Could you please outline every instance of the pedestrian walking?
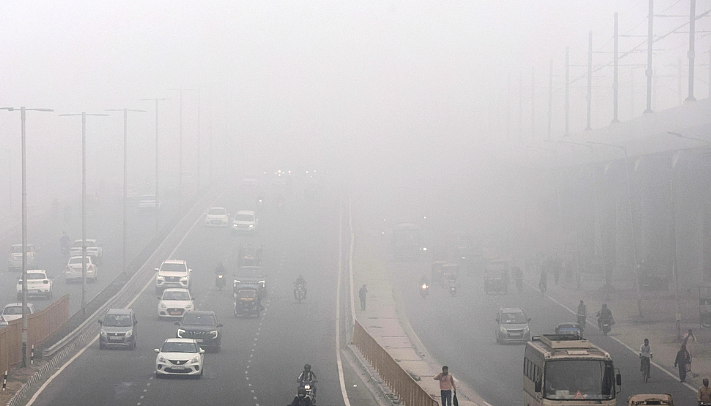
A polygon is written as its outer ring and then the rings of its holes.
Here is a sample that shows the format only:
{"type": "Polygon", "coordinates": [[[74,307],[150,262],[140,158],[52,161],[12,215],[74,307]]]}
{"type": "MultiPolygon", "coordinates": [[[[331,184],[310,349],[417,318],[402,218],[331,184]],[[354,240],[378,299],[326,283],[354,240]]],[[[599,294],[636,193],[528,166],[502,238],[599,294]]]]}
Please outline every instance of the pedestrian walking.
{"type": "Polygon", "coordinates": [[[456,397],[456,386],[452,375],[448,373],[448,366],[442,366],[442,372],[438,374],[434,377],[434,381],[438,379],[441,393],[441,406],[452,406],[452,392],[454,391],[456,397]]]}
{"type": "Polygon", "coordinates": [[[359,291],[359,297],[361,306],[361,310],[364,311],[366,310],[366,296],[368,291],[366,285],[367,284],[363,284],[359,291]]]}
{"type": "Polygon", "coordinates": [[[697,397],[698,405],[705,404],[711,404],[711,389],[709,386],[709,379],[704,377],[703,382],[703,386],[701,386],[698,392],[697,397]]]}
{"type": "Polygon", "coordinates": [[[679,373],[680,382],[685,382],[687,371],[687,365],[691,362],[690,356],[686,348],[686,345],[682,344],[680,349],[677,353],[674,364],[674,367],[678,367],[679,373]]]}
{"type": "Polygon", "coordinates": [[[547,273],[545,269],[541,271],[540,276],[539,285],[539,289],[542,295],[545,295],[545,293],[547,289],[547,273]]]}
{"type": "Polygon", "coordinates": [[[693,333],[692,329],[689,329],[682,339],[682,343],[686,345],[687,350],[689,353],[689,362],[687,365],[687,373],[693,377],[697,376],[691,370],[691,360],[693,360],[694,354],[693,347],[697,340],[693,333]]]}

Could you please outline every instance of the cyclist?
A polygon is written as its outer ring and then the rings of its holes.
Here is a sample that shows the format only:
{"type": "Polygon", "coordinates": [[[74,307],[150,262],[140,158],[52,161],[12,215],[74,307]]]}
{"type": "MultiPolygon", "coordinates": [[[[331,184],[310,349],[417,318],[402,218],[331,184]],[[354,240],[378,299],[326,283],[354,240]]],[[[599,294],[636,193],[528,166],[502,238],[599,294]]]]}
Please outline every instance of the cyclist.
{"type": "Polygon", "coordinates": [[[640,365],[640,369],[647,378],[651,377],[650,372],[651,372],[650,363],[653,356],[649,342],[649,341],[646,337],[643,343],[640,348],[639,355],[641,364],[640,365]]]}

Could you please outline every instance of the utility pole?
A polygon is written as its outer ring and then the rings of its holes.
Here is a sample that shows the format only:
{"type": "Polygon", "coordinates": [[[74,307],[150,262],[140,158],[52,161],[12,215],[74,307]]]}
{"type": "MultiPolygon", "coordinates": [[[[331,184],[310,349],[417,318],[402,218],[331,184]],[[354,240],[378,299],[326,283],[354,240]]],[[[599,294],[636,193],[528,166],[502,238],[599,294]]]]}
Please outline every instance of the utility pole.
{"type": "Polygon", "coordinates": [[[531,74],[531,142],[535,142],[535,67],[532,67],[531,74]]]}
{"type": "MultiPolygon", "coordinates": [[[[54,112],[54,109],[38,108],[33,108],[29,109],[23,106],[19,108],[21,115],[21,151],[22,205],[22,262],[22,331],[21,335],[22,357],[22,366],[26,368],[27,364],[28,325],[27,300],[27,209],[26,176],[26,111],[54,112]]],[[[0,110],[4,110],[13,111],[18,109],[13,107],[2,107],[0,110]]]]}
{"type": "Polygon", "coordinates": [[[210,185],[212,185],[213,165],[213,151],[212,142],[213,138],[212,129],[212,105],[213,107],[212,98],[213,100],[211,88],[210,91],[209,115],[208,127],[209,137],[209,177],[210,185]]]}
{"type": "Polygon", "coordinates": [[[570,76],[569,51],[569,47],[566,47],[565,60],[565,101],[564,105],[565,115],[565,136],[569,136],[569,116],[570,102],[569,104],[570,96],[570,76]]]}
{"type": "Polygon", "coordinates": [[[591,130],[591,103],[592,97],[591,93],[592,89],[592,31],[589,31],[588,52],[588,60],[587,83],[587,93],[586,97],[587,107],[587,121],[586,130],[591,130]]]}
{"type": "Polygon", "coordinates": [[[506,101],[507,105],[506,112],[506,137],[507,141],[511,141],[511,98],[510,91],[511,93],[511,80],[510,73],[507,77],[507,96],[506,101]]]}
{"type": "Polygon", "coordinates": [[[683,92],[682,87],[682,58],[680,57],[678,58],[677,71],[677,77],[678,99],[678,105],[682,104],[682,97],[683,92]]]}
{"type": "Polygon", "coordinates": [[[121,109],[108,109],[104,111],[122,111],[123,113],[124,126],[123,143],[123,220],[122,243],[122,268],[124,272],[126,270],[127,256],[127,190],[128,186],[127,177],[127,126],[128,112],[147,112],[144,110],[136,110],[125,108],[121,109]]]}
{"type": "Polygon", "coordinates": [[[159,188],[159,153],[158,118],[158,109],[159,101],[169,100],[167,98],[144,98],[140,101],[155,101],[155,204],[154,208],[155,222],[155,232],[157,236],[160,228],[160,211],[159,188]]]}
{"type": "Polygon", "coordinates": [[[695,31],[696,9],[696,0],[690,0],[690,11],[689,34],[689,49],[688,53],[689,65],[689,75],[688,96],[685,101],[695,101],[694,92],[694,78],[695,44],[695,31]]]}
{"type": "Polygon", "coordinates": [[[547,117],[548,121],[547,126],[547,138],[549,141],[551,137],[552,125],[552,108],[553,86],[553,58],[550,58],[549,71],[549,77],[548,100],[548,112],[547,117]]]}
{"type": "Polygon", "coordinates": [[[613,81],[613,118],[612,123],[619,123],[619,118],[618,114],[619,108],[619,68],[619,57],[618,40],[619,36],[618,29],[618,14],[616,11],[614,14],[614,65],[613,72],[614,76],[613,81]]]}
{"type": "Polygon", "coordinates": [[[653,37],[654,33],[653,26],[653,16],[654,18],[653,9],[653,0],[649,0],[648,25],[647,48],[647,67],[646,71],[647,83],[647,96],[646,100],[647,104],[646,108],[645,113],[652,113],[652,79],[653,45],[653,37]]]}
{"type": "Polygon", "coordinates": [[[200,111],[201,109],[200,88],[197,89],[198,94],[198,98],[197,121],[197,186],[198,192],[200,191],[201,177],[201,160],[200,158],[201,152],[200,123],[200,111]]]}
{"type": "Polygon", "coordinates": [[[80,113],[60,114],[60,116],[81,116],[82,122],[82,206],[81,210],[82,220],[82,279],[81,302],[81,308],[83,313],[86,314],[86,262],[87,257],[86,248],[86,116],[108,116],[108,114],[98,113],[100,114],[94,114],[83,112],[80,113]]]}
{"type": "Polygon", "coordinates": [[[523,142],[522,136],[523,130],[522,124],[523,118],[523,75],[524,74],[520,73],[519,88],[519,138],[519,142],[523,142]]]}

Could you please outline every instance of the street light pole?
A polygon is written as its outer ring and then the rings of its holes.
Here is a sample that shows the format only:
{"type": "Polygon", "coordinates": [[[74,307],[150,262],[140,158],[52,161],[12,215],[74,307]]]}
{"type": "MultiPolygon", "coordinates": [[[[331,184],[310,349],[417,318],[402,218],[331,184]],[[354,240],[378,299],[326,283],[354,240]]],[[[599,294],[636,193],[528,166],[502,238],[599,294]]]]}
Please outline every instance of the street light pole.
{"type": "Polygon", "coordinates": [[[635,285],[636,287],[637,303],[639,316],[642,317],[641,294],[640,279],[638,262],[637,245],[635,220],[634,216],[629,169],[629,160],[627,148],[621,145],[603,143],[588,141],[588,144],[595,145],[599,145],[617,148],[622,150],[624,152],[625,160],[626,187],[627,191],[632,234],[633,254],[633,258],[636,281],[635,285]]]}
{"type": "Polygon", "coordinates": [[[126,270],[127,252],[127,189],[128,185],[127,180],[127,126],[128,112],[147,112],[144,110],[136,110],[125,108],[121,109],[107,109],[104,111],[122,111],[123,113],[124,124],[123,145],[123,220],[122,243],[122,268],[124,272],[126,270]]]}
{"type": "Polygon", "coordinates": [[[60,116],[81,116],[82,120],[82,206],[81,210],[82,220],[82,280],[81,309],[84,314],[86,314],[86,260],[87,256],[86,251],[86,188],[86,116],[108,116],[108,114],[96,114],[81,112],[82,113],[60,114],[60,116]]]}
{"type": "MultiPolygon", "coordinates": [[[[22,366],[26,367],[28,335],[27,291],[27,206],[26,197],[27,197],[26,188],[26,111],[32,111],[51,112],[54,110],[41,108],[28,109],[23,106],[19,108],[21,112],[21,136],[22,188],[22,334],[21,338],[22,342],[22,366]]],[[[11,107],[4,107],[0,109],[1,110],[13,111],[17,108],[11,107]]]]}
{"type": "Polygon", "coordinates": [[[11,154],[10,150],[4,148],[0,148],[0,149],[6,153],[8,157],[7,161],[8,167],[8,208],[7,206],[8,212],[12,213],[13,209],[12,194],[12,169],[11,154]]]}
{"type": "Polygon", "coordinates": [[[155,219],[155,232],[157,236],[159,232],[160,209],[159,208],[160,205],[159,200],[159,153],[158,120],[158,105],[160,101],[169,100],[166,98],[142,98],[141,101],[155,101],[155,170],[155,205],[154,209],[155,219]]]}

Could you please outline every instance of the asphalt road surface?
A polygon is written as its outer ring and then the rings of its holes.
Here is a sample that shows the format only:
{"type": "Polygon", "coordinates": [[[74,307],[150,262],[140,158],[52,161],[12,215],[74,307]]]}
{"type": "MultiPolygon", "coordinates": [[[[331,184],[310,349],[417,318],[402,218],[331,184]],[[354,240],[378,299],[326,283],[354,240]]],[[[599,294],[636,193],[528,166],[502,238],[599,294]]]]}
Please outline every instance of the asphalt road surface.
{"type": "MultiPolygon", "coordinates": [[[[80,355],[39,394],[33,405],[71,406],[82,405],[171,405],[178,404],[201,405],[227,404],[244,405],[287,405],[296,393],[296,379],[305,363],[310,363],[318,377],[317,403],[324,405],[344,405],[336,362],[336,292],[338,261],[338,212],[336,192],[313,203],[305,202],[302,196],[294,193],[283,208],[276,208],[272,195],[267,195],[266,206],[259,211],[259,233],[255,236],[233,236],[228,228],[206,228],[200,220],[177,248],[174,258],[187,260],[193,271],[193,293],[197,310],[215,310],[222,327],[222,348],[219,353],[205,353],[204,375],[202,379],[155,379],[155,348],[159,348],[164,339],[175,336],[176,327],[172,321],[159,321],[157,315],[158,301],[152,284],[142,291],[132,306],[139,320],[137,350],[100,350],[96,341],[80,355]],[[214,282],[214,267],[222,260],[231,274],[237,267],[237,248],[244,243],[262,244],[263,248],[263,268],[267,274],[268,296],[263,302],[266,308],[260,318],[234,318],[229,278],[227,288],[218,291],[214,282]],[[308,298],[300,304],[293,299],[293,281],[302,273],[308,284],[308,298]]],[[[222,195],[213,205],[227,207],[230,213],[254,207],[255,191],[232,191],[222,195]]],[[[364,387],[344,360],[344,366],[349,396],[364,400],[364,387]]]]}
{"type": "MultiPolygon", "coordinates": [[[[538,291],[526,286],[521,294],[515,293],[515,287],[511,286],[507,295],[485,295],[483,287],[483,276],[460,276],[461,286],[453,298],[443,287],[432,286],[428,298],[422,299],[419,294],[417,281],[429,268],[429,263],[424,259],[418,263],[393,263],[405,305],[408,318],[415,332],[432,356],[440,362],[447,364],[453,375],[473,388],[485,401],[496,406],[523,404],[522,371],[525,345],[499,345],[495,343],[496,313],[500,307],[521,307],[532,320],[530,326],[532,335],[553,333],[555,325],[561,322],[575,321],[575,315],[548,298],[543,298],[538,291]]],[[[638,355],[613,339],[590,327],[590,323],[596,321],[589,318],[585,337],[610,353],[615,366],[622,374],[622,390],[617,396],[617,404],[625,404],[629,396],[640,393],[671,393],[676,404],[689,405],[696,403],[696,394],[673,377],[652,366],[650,382],[645,384],[640,373],[638,355]]],[[[599,309],[589,309],[593,315],[599,309]]]]}

